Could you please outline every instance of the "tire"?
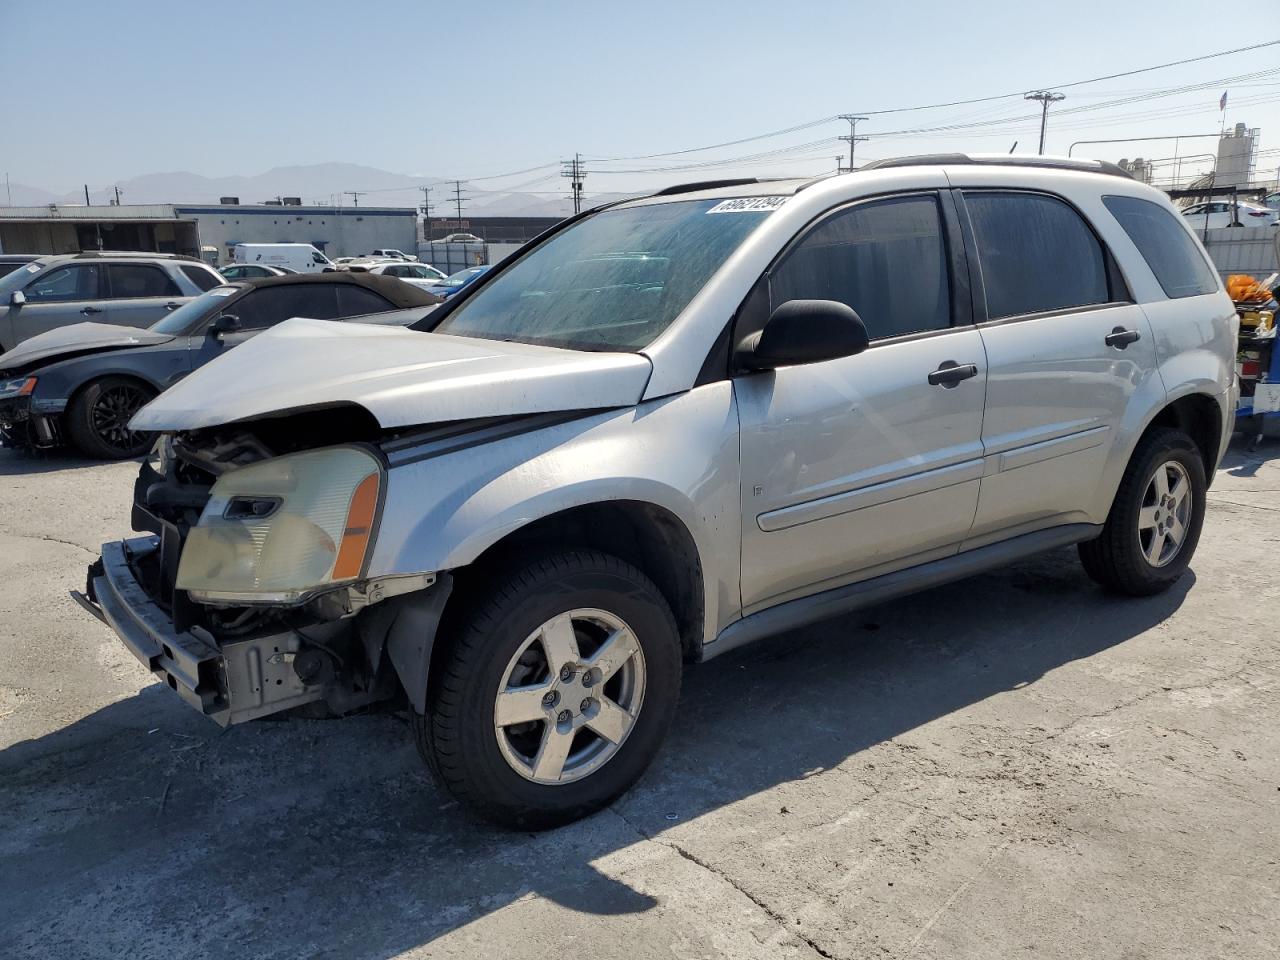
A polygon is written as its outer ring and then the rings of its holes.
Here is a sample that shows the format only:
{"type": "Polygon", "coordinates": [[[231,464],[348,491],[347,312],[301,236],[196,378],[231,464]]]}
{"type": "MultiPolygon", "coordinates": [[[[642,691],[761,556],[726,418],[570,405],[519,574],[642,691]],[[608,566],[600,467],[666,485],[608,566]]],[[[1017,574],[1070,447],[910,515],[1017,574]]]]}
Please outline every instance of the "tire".
{"type": "Polygon", "coordinates": [[[92,381],[80,390],[67,409],[66,423],[71,443],[87,457],[113,460],[137,457],[147,452],[154,441],[154,434],[129,431],[125,425],[130,417],[155,396],[155,391],[142,382],[126,377],[108,376],[92,381]]]}
{"type": "Polygon", "coordinates": [[[542,556],[497,579],[462,620],[442,663],[425,716],[413,716],[418,751],[454,797],[479,816],[507,827],[539,830],[566,824],[605,807],[634,784],[652,761],[670,728],[678,698],[681,675],[681,645],[674,617],[662,594],[644,573],[615,557],[595,551],[573,550],[542,556]],[[525,707],[541,713],[536,720],[499,726],[500,694],[524,686],[525,707]],[[554,669],[574,661],[572,657],[552,658],[550,642],[570,636],[578,653],[573,673],[554,669]],[[541,768],[538,759],[558,753],[547,745],[561,736],[568,737],[558,774],[554,759],[541,768]],[[628,704],[632,714],[627,730],[611,725],[628,704]],[[612,666],[603,644],[624,637],[612,650],[618,663],[612,666]],[[539,770],[563,778],[560,782],[535,782],[539,770]],[[596,732],[596,727],[610,730],[617,744],[596,732]],[[555,624],[570,624],[573,629],[557,634],[555,624]]]}
{"type": "Polygon", "coordinates": [[[1160,427],[1143,438],[1134,453],[1122,479],[1103,531],[1097,539],[1078,545],[1079,556],[1088,575],[1105,589],[1132,596],[1149,596],[1166,590],[1184,574],[1194,553],[1203,525],[1207,487],[1203,461],[1195,443],[1182,431],[1160,427]],[[1159,502],[1157,472],[1163,471],[1170,497],[1176,498],[1177,485],[1183,480],[1189,485],[1186,506],[1159,502]],[[1162,525],[1139,527],[1153,522],[1152,513],[1144,514],[1143,509],[1154,510],[1162,525]],[[1171,547],[1175,531],[1182,531],[1175,550],[1171,547]],[[1159,563],[1153,562],[1154,553],[1162,554],[1159,563]]]}

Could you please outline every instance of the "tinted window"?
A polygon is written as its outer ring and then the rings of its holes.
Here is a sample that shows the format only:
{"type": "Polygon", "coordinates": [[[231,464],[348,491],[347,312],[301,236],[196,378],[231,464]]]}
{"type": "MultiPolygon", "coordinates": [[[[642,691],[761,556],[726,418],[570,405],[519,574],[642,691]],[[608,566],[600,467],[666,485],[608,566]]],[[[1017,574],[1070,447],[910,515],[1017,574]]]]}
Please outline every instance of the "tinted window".
{"type": "Polygon", "coordinates": [[[229,312],[239,317],[244,329],[259,329],[269,327],[292,317],[305,317],[317,319],[335,319],[338,315],[334,284],[302,284],[267,287],[256,290],[235,303],[229,312]]]}
{"type": "Polygon", "coordinates": [[[337,290],[338,302],[338,316],[343,317],[356,316],[364,314],[382,312],[393,308],[392,304],[376,293],[359,287],[340,285],[337,290]]]}
{"type": "Polygon", "coordinates": [[[1106,196],[1103,201],[1142,255],[1168,297],[1177,298],[1212,293],[1219,288],[1218,277],[1207,263],[1180,219],[1158,204],[1137,198],[1118,196],[1106,196]]]}
{"type": "Polygon", "coordinates": [[[1106,257],[1100,242],[1075,210],[1059,199],[1031,194],[969,193],[964,197],[975,232],[990,319],[1056,310],[1110,302],[1106,257]]]}
{"type": "Polygon", "coordinates": [[[201,267],[183,264],[180,268],[185,276],[195,284],[200,291],[206,291],[222,284],[222,279],[210,270],[201,267]]]}
{"type": "Polygon", "coordinates": [[[392,265],[384,268],[382,272],[384,275],[396,277],[401,277],[405,275],[405,269],[399,266],[392,265]]]}
{"type": "Polygon", "coordinates": [[[37,278],[23,289],[24,294],[29,301],[54,302],[99,299],[98,277],[100,269],[99,265],[90,265],[80,264],[67,266],[51,270],[37,278]]]}
{"type": "Polygon", "coordinates": [[[873,339],[948,327],[950,323],[950,285],[938,201],[932,196],[901,198],[862,204],[836,214],[816,226],[786,257],[769,280],[772,307],[793,299],[824,299],[842,302],[858,312],[873,339]]]}
{"type": "Polygon", "coordinates": [[[106,265],[112,299],[164,297],[181,297],[182,293],[175,283],[162,269],[146,264],[110,264],[106,265]]]}

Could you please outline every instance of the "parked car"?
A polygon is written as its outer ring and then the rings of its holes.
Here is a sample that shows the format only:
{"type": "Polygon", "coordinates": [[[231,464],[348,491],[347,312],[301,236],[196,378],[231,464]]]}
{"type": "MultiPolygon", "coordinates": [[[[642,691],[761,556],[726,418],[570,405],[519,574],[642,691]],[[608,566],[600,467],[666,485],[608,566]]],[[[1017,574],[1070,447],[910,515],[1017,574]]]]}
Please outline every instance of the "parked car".
{"type": "Polygon", "coordinates": [[[311,244],[301,243],[238,243],[233,248],[234,263],[255,264],[288,268],[298,273],[316,273],[334,271],[334,265],[321,251],[311,244]]]}
{"type": "Polygon", "coordinates": [[[405,253],[397,249],[391,248],[380,248],[372,251],[368,256],[372,258],[389,259],[404,261],[417,261],[418,258],[405,253]]]}
{"type": "Polygon", "coordinates": [[[0,254],[0,278],[38,259],[40,255],[22,254],[0,254]]]}
{"type": "Polygon", "coordinates": [[[227,280],[254,279],[263,279],[269,277],[293,275],[297,275],[299,271],[284,266],[270,266],[262,264],[233,264],[220,268],[219,273],[227,280]]]}
{"type": "Polygon", "coordinates": [[[456,272],[429,288],[435,293],[445,299],[451,298],[490,269],[488,265],[463,269],[456,272]]]}
{"type": "Polygon", "coordinates": [[[38,335],[0,357],[0,442],[7,446],[46,448],[69,442],[87,456],[112,459],[138,456],[152,446],[153,436],[128,429],[130,418],[153,397],[200,366],[225,354],[228,350],[291,317],[302,316],[325,320],[352,319],[388,324],[414,322],[440,300],[430,294],[388,278],[355,274],[312,274],[250,279],[216,287],[173,311],[145,331],[97,323],[81,323],[38,335]]]}
{"type": "Polygon", "coordinates": [[[203,292],[221,284],[224,279],[210,267],[197,259],[162,254],[102,253],[95,252],[41,257],[0,279],[0,352],[11,349],[28,338],[54,329],[89,320],[104,324],[145,328],[203,292]]]}
{"type": "Polygon", "coordinates": [[[348,265],[351,271],[399,278],[407,283],[440,294],[435,288],[447,279],[443,272],[426,264],[386,261],[374,263],[348,265]]]}
{"type": "Polygon", "coordinates": [[[1277,211],[1266,206],[1250,202],[1239,201],[1234,205],[1229,201],[1214,200],[1210,202],[1198,203],[1186,208],[1182,212],[1195,229],[1200,230],[1237,226],[1277,226],[1277,211]]]}
{"type": "Polygon", "coordinates": [[[530,829],[563,823],[605,806],[640,778],[676,716],[682,663],[711,659],[744,643],[1074,543],[1091,578],[1117,593],[1143,597],[1169,588],[1188,568],[1204,518],[1206,488],[1226,445],[1236,400],[1236,311],[1190,227],[1163,194],[1098,161],[947,156],[872,163],[851,175],[812,181],[699,183],[576,215],[408,329],[290,320],[177,384],[138,413],[131,428],[163,435],[135,485],[134,524],[146,536],[104,545],[81,601],[189,705],[226,725],[317,702],[340,714],[389,697],[408,705],[417,746],[452,794],[485,817],[530,829]]]}
{"type": "Polygon", "coordinates": [[[1266,195],[1262,204],[1272,210],[1280,211],[1280,191],[1276,191],[1266,195]]]}

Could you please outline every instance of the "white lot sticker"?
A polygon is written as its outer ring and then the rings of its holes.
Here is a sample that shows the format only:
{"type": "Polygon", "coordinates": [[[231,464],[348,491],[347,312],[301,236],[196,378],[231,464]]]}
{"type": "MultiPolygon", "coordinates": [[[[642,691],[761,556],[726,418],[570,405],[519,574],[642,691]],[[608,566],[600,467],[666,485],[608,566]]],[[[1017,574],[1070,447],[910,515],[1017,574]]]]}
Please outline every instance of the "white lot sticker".
{"type": "Polygon", "coordinates": [[[762,196],[731,199],[723,201],[705,212],[709,214],[755,212],[770,212],[780,207],[787,201],[788,197],[784,196],[762,196]]]}
{"type": "Polygon", "coordinates": [[[41,268],[41,265],[36,263],[32,263],[25,268],[28,272],[33,273],[39,272],[41,268]]]}

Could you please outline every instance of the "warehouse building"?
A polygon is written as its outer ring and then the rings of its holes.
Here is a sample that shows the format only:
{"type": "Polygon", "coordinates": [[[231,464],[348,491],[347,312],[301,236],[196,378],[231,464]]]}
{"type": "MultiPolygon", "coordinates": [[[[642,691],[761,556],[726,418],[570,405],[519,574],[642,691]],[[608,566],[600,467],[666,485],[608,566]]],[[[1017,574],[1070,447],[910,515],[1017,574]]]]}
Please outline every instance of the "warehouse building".
{"type": "Polygon", "coordinates": [[[411,251],[416,247],[418,215],[414,208],[350,207],[223,203],[214,205],[159,204],[155,205],[0,207],[0,252],[44,254],[74,253],[90,249],[150,251],[197,256],[218,263],[230,262],[235,243],[299,242],[313,244],[330,257],[355,256],[383,247],[411,251]]]}

